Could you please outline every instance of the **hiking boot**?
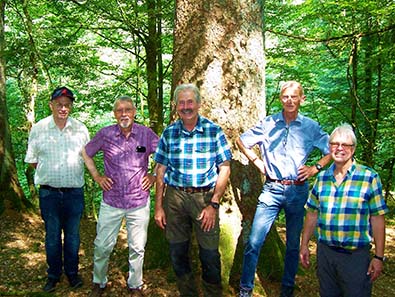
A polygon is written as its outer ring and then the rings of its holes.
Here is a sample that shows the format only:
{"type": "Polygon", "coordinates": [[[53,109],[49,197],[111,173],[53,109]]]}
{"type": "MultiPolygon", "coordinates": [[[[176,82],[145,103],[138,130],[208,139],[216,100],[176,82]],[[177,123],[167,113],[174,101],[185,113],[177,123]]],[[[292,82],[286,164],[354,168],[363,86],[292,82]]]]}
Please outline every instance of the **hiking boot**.
{"type": "Polygon", "coordinates": [[[129,290],[131,294],[130,296],[133,297],[144,297],[145,295],[143,293],[142,289],[136,288],[130,288],[129,290]]]}
{"type": "Polygon", "coordinates": [[[44,287],[43,286],[43,291],[48,292],[48,293],[51,292],[55,291],[56,287],[56,285],[59,281],[59,279],[48,278],[48,279],[44,287]]]}
{"type": "Polygon", "coordinates": [[[78,274],[70,276],[68,278],[70,286],[70,287],[74,289],[77,288],[81,287],[83,284],[83,282],[81,278],[78,274]]]}
{"type": "Polygon", "coordinates": [[[103,293],[105,289],[105,287],[103,288],[101,288],[99,284],[94,284],[91,292],[89,295],[89,297],[97,297],[102,296],[103,293]]]}

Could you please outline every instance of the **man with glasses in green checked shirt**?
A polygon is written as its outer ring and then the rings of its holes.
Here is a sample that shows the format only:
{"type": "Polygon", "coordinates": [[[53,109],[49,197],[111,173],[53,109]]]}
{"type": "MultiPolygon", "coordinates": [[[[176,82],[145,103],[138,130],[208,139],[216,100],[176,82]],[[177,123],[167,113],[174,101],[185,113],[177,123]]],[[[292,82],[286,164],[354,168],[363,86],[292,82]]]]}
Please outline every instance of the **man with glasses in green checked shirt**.
{"type": "Polygon", "coordinates": [[[373,282],[379,277],[383,270],[385,238],[385,224],[384,215],[388,210],[383,198],[381,181],[377,173],[370,168],[356,163],[353,159],[356,147],[356,138],[351,126],[347,124],[343,124],[335,129],[329,139],[331,156],[334,162],[329,168],[318,175],[306,205],[307,213],[301,242],[300,259],[303,266],[307,268],[310,263],[309,241],[318,225],[317,271],[320,287],[320,297],[336,296],[365,297],[371,296],[373,282]],[[371,242],[373,238],[375,249],[373,258],[370,255],[371,242]]]}

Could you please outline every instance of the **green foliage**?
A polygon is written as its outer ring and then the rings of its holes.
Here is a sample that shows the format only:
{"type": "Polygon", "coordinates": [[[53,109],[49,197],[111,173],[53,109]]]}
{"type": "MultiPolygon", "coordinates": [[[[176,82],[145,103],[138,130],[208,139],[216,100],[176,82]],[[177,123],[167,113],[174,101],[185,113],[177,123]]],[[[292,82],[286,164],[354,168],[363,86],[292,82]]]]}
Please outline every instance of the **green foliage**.
{"type": "MultiPolygon", "coordinates": [[[[148,9],[148,1],[89,0],[80,5],[76,1],[8,1],[6,9],[7,104],[11,131],[19,177],[25,193],[28,193],[24,160],[29,128],[26,117],[32,111],[30,105],[34,97],[34,121],[49,116],[48,100],[53,88],[65,84],[75,91],[77,97],[72,115],[86,124],[92,136],[102,127],[113,123],[112,104],[117,96],[126,94],[135,98],[137,110],[136,122],[149,125],[156,120],[150,117],[146,57],[149,34],[148,29],[148,20],[155,19],[162,32],[157,32],[158,52],[163,59],[163,74],[163,104],[160,111],[164,116],[164,127],[168,123],[170,111],[171,61],[173,37],[174,2],[169,0],[149,2],[156,7],[148,9]]],[[[358,137],[357,160],[369,164],[377,170],[388,189],[393,189],[395,145],[393,124],[395,107],[392,99],[394,92],[395,49],[393,45],[395,38],[393,19],[395,4],[390,0],[338,1],[307,0],[303,1],[266,1],[264,9],[267,69],[266,87],[267,113],[271,114],[282,109],[278,98],[279,86],[282,81],[295,79],[303,84],[307,98],[302,108],[303,113],[318,121],[328,133],[341,122],[348,122],[354,125],[358,137]],[[356,59],[351,58],[355,46],[356,59]]],[[[87,203],[92,211],[101,198],[100,191],[87,174],[87,203]]],[[[320,156],[315,154],[308,162],[314,163],[320,156]]]]}
{"type": "Polygon", "coordinates": [[[330,1],[308,0],[296,5],[294,1],[266,1],[265,19],[266,31],[267,80],[267,111],[269,115],[282,109],[278,97],[280,83],[290,79],[300,81],[304,87],[307,98],[302,108],[303,113],[318,121],[329,134],[341,122],[348,122],[354,126],[358,139],[358,145],[356,155],[357,160],[373,167],[381,174],[384,184],[393,183],[394,168],[389,166],[394,157],[395,144],[392,135],[394,135],[393,116],[394,106],[392,98],[394,91],[394,62],[395,49],[393,45],[395,30],[392,18],[395,7],[394,1],[330,1]]]}
{"type": "MultiPolygon", "coordinates": [[[[154,10],[148,13],[146,2],[134,1],[93,0],[79,4],[75,1],[51,1],[34,0],[30,1],[10,1],[6,7],[7,28],[6,32],[7,100],[9,119],[19,178],[26,194],[30,197],[25,173],[26,165],[23,161],[25,155],[30,124],[51,114],[48,105],[51,92],[57,86],[66,85],[73,90],[77,98],[74,104],[72,116],[85,123],[92,137],[101,127],[114,123],[112,109],[115,98],[121,95],[128,95],[135,99],[137,110],[136,122],[149,125],[152,120],[147,100],[148,85],[146,63],[146,57],[148,32],[147,25],[148,18],[156,17],[157,22],[161,24],[161,32],[156,32],[156,38],[161,40],[160,54],[163,60],[163,84],[159,87],[169,91],[171,83],[172,24],[174,2],[166,0],[158,2],[154,10]]],[[[94,214],[101,199],[101,191],[86,173],[86,196],[87,214],[94,214]]],[[[170,96],[167,92],[163,98],[163,107],[159,106],[167,121],[169,114],[169,100],[170,96]]],[[[99,156],[96,161],[102,173],[102,160],[99,156]]]]}

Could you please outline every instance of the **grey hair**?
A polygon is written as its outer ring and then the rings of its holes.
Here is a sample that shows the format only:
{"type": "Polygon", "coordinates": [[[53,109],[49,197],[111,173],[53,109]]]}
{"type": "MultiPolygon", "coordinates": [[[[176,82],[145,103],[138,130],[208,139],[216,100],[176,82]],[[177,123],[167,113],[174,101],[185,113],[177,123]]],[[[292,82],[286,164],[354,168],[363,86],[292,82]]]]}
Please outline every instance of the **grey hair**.
{"type": "Polygon", "coordinates": [[[113,111],[115,111],[119,102],[128,102],[132,104],[134,109],[135,109],[135,106],[133,100],[130,96],[124,96],[126,95],[117,97],[115,101],[114,102],[113,107],[113,111]]]}
{"type": "Polygon", "coordinates": [[[355,148],[357,144],[357,140],[355,134],[351,125],[347,123],[342,123],[342,124],[335,128],[331,134],[329,138],[329,142],[333,142],[332,141],[336,134],[337,135],[343,136],[347,138],[350,138],[355,148]]]}
{"type": "Polygon", "coordinates": [[[199,89],[193,84],[189,83],[185,84],[181,84],[177,86],[174,92],[174,96],[173,96],[175,104],[179,103],[178,102],[179,93],[186,90],[188,90],[193,91],[196,102],[200,104],[201,102],[201,98],[199,89]]]}
{"type": "Polygon", "coordinates": [[[284,91],[289,88],[295,88],[298,92],[299,96],[304,96],[304,91],[302,86],[299,82],[295,81],[286,81],[281,85],[280,96],[281,97],[284,91]]]}

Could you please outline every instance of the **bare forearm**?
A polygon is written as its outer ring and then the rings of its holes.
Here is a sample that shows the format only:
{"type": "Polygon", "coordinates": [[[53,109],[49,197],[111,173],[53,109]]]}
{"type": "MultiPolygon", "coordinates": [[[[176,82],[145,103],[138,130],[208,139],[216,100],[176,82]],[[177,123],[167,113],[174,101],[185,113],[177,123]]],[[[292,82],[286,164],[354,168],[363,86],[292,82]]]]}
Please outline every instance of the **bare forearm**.
{"type": "Polygon", "coordinates": [[[82,151],[82,156],[84,160],[86,166],[91,175],[94,179],[101,175],[100,174],[97,169],[94,161],[93,158],[89,157],[86,152],[84,148],[82,151]]]}
{"type": "Polygon", "coordinates": [[[375,254],[378,256],[383,257],[384,255],[385,243],[385,222],[384,215],[380,215],[378,216],[372,216],[371,219],[372,228],[374,241],[375,245],[375,254]]]}
{"type": "Polygon", "coordinates": [[[311,212],[309,210],[306,214],[302,236],[301,242],[301,246],[308,247],[308,244],[313,234],[315,229],[318,216],[318,213],[316,212],[311,212]]]}
{"type": "Polygon", "coordinates": [[[155,199],[156,207],[158,207],[162,208],[163,206],[163,199],[165,187],[164,179],[166,168],[165,166],[161,164],[157,164],[155,168],[156,174],[156,186],[155,199]]]}
{"type": "Polygon", "coordinates": [[[249,149],[244,146],[240,138],[239,137],[236,141],[236,143],[240,151],[246,156],[248,160],[252,163],[259,158],[252,149],[249,149]]]}
{"type": "Polygon", "coordinates": [[[213,202],[215,202],[219,203],[220,199],[224,193],[226,188],[227,184],[230,174],[230,163],[229,161],[225,161],[220,167],[219,169],[219,173],[215,187],[214,193],[212,199],[213,202]]]}
{"type": "Polygon", "coordinates": [[[328,154],[324,156],[316,163],[318,163],[323,167],[325,167],[331,160],[331,154],[328,154]]]}

